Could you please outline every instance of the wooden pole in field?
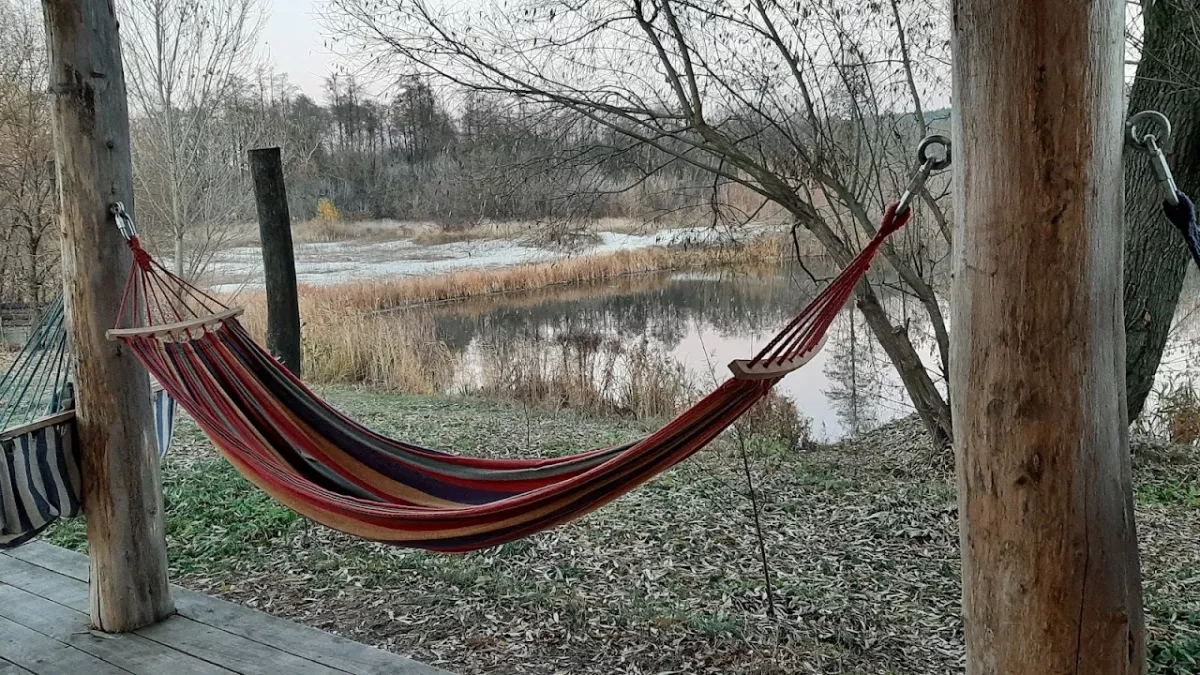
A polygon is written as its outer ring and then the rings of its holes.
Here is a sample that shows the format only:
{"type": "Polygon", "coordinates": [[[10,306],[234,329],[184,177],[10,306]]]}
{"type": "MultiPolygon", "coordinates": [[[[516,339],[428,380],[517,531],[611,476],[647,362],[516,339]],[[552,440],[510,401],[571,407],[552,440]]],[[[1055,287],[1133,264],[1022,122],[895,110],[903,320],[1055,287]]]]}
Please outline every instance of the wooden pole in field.
{"type": "Polygon", "coordinates": [[[105,331],[114,326],[132,257],[110,215],[110,203],[121,201],[131,213],[133,197],[129,123],[117,21],[112,0],[43,0],[50,60],[49,84],[52,94],[67,315],[77,359],[75,389],[90,562],[91,621],[97,629],[113,632],[130,631],[160,620],[174,612],[168,589],[162,494],[151,415],[148,376],[122,344],[105,338],[105,331]]]}
{"type": "Polygon", "coordinates": [[[1123,1],[1113,0],[953,0],[955,208],[956,212],[951,378],[961,531],[965,633],[969,675],[1139,674],[1146,672],[1141,587],[1134,522],[1126,415],[1122,290],[1123,1]]]}
{"type": "Polygon", "coordinates": [[[267,303],[267,348],[290,370],[299,376],[301,369],[301,330],[290,216],[279,147],[252,149],[248,153],[253,178],[263,257],[267,303]]]}

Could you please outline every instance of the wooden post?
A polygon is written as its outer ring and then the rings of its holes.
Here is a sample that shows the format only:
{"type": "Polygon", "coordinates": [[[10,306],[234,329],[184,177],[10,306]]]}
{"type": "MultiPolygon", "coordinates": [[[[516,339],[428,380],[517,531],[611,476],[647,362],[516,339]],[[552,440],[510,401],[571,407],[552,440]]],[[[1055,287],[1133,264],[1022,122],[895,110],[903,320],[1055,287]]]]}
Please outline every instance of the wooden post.
{"type": "Polygon", "coordinates": [[[267,305],[267,348],[290,370],[299,376],[301,369],[301,330],[290,216],[279,147],[252,149],[248,152],[254,185],[264,265],[267,305]]]}
{"type": "Polygon", "coordinates": [[[1120,0],[953,0],[955,205],[956,214],[951,379],[961,532],[965,634],[969,675],[1132,674],[1145,672],[1141,585],[1135,532],[1127,430],[1122,299],[1122,75],[1124,7],[1120,0]]]}
{"type": "Polygon", "coordinates": [[[105,339],[105,331],[114,326],[132,257],[109,214],[109,204],[120,200],[132,213],[133,197],[128,110],[114,2],[90,0],[43,0],[48,42],[62,237],[62,265],[65,279],[67,315],[77,359],[75,389],[91,573],[91,621],[97,629],[112,632],[130,631],[160,620],[174,612],[168,589],[162,493],[152,423],[148,376],[122,344],[105,339]]]}

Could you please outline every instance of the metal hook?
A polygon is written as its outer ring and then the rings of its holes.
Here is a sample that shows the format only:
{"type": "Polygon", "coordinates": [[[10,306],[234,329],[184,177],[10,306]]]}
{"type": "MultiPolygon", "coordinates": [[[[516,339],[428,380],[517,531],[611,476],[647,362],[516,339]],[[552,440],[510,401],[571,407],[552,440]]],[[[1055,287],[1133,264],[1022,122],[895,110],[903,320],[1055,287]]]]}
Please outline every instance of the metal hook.
{"type": "Polygon", "coordinates": [[[896,207],[895,214],[899,215],[908,211],[912,202],[922,190],[932,172],[943,170],[949,167],[952,161],[951,142],[945,135],[934,135],[926,136],[919,145],[917,151],[918,167],[908,187],[901,197],[896,207]],[[945,149],[942,158],[930,157],[928,152],[930,148],[935,146],[940,146],[945,149]]]}
{"type": "Polygon", "coordinates": [[[126,240],[130,241],[138,235],[132,219],[126,210],[122,202],[115,202],[109,205],[109,210],[115,221],[119,231],[126,240]]]}
{"type": "Polygon", "coordinates": [[[1126,124],[1126,140],[1131,146],[1149,153],[1152,167],[1163,194],[1164,201],[1171,206],[1177,206],[1179,201],[1176,183],[1160,144],[1169,144],[1172,137],[1172,126],[1168,117],[1158,111],[1148,110],[1137,113],[1130,117],[1126,124]],[[1155,134],[1146,132],[1139,126],[1146,121],[1152,122],[1163,133],[1161,138],[1155,134]]]}

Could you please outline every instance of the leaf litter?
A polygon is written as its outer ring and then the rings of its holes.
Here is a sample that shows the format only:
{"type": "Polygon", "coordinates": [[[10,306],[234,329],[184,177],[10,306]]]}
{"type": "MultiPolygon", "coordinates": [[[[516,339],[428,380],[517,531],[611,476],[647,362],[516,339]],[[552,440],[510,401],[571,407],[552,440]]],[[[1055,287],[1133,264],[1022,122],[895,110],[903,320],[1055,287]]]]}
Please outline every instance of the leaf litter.
{"type": "MultiPolygon", "coordinates": [[[[929,447],[919,422],[907,418],[842,444],[783,451],[766,442],[749,444],[772,582],[775,616],[771,615],[738,445],[725,440],[660,478],[577,522],[534,537],[468,555],[438,555],[364,542],[301,520],[256,491],[228,466],[188,421],[182,424],[178,444],[164,468],[172,578],[183,585],[460,673],[533,674],[628,674],[959,673],[963,671],[957,516],[950,457],[929,447]]],[[[1192,448],[1135,443],[1135,473],[1152,673],[1190,673],[1200,650],[1200,483],[1200,460],[1192,448]]],[[[333,390],[330,399],[369,426],[413,442],[465,453],[505,456],[560,453],[632,439],[645,432],[635,422],[589,417],[571,412],[532,412],[517,406],[467,399],[401,397],[358,390],[333,390]]],[[[81,546],[82,526],[71,522],[51,536],[59,544],[81,546]]]]}

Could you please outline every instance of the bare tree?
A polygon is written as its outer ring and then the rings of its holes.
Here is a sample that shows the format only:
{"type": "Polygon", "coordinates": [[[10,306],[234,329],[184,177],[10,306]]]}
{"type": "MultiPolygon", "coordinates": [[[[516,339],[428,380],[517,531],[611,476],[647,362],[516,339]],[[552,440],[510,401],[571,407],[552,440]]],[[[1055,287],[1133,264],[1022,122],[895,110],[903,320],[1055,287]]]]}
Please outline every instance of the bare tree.
{"type": "MultiPolygon", "coordinates": [[[[1129,152],[1126,161],[1126,279],[1124,300],[1127,346],[1128,407],[1130,420],[1137,419],[1151,390],[1168,338],[1184,279],[1191,262],[1185,246],[1162,216],[1160,188],[1148,157],[1142,152],[1129,152]]],[[[1147,4],[1131,24],[1131,50],[1140,57],[1130,92],[1130,113],[1150,109],[1166,113],[1174,124],[1173,146],[1169,147],[1179,188],[1193,196],[1200,194],[1200,5],[1190,0],[1161,0],[1147,4]]]]}
{"type": "Polygon", "coordinates": [[[229,146],[219,142],[228,120],[222,114],[243,83],[253,79],[260,63],[256,48],[263,21],[262,0],[125,0],[120,8],[133,120],[135,181],[141,198],[139,214],[146,231],[168,233],[173,246],[175,272],[192,277],[204,266],[214,238],[227,234],[246,204],[243,158],[229,152],[229,146]],[[184,249],[190,238],[195,245],[191,255],[184,249]]]}
{"type": "Polygon", "coordinates": [[[9,297],[37,304],[53,296],[57,269],[57,234],[54,217],[56,200],[53,172],[53,141],[50,128],[50,110],[46,96],[47,61],[40,19],[29,7],[10,0],[0,0],[0,262],[0,298],[9,297]]]}
{"type": "MultiPolygon", "coordinates": [[[[626,150],[650,149],[718,180],[739,185],[786,210],[795,226],[809,231],[839,265],[848,261],[865,237],[872,236],[886,203],[902,190],[911,164],[910,151],[931,123],[924,110],[923,92],[943,82],[948,61],[940,11],[922,0],[893,0],[888,3],[833,3],[823,0],[780,1],[670,0],[520,0],[507,6],[454,11],[413,0],[382,6],[368,0],[332,0],[331,24],[374,63],[408,69],[473,91],[503,95],[516,104],[560,110],[613,131],[626,141],[626,150]]],[[[857,306],[898,372],[915,407],[936,441],[950,438],[950,417],[945,395],[936,385],[946,371],[948,333],[933,285],[948,243],[945,213],[935,196],[926,194],[920,216],[900,243],[884,250],[891,269],[857,288],[857,306]],[[937,356],[928,367],[914,343],[917,327],[927,330],[937,356]]]]}

